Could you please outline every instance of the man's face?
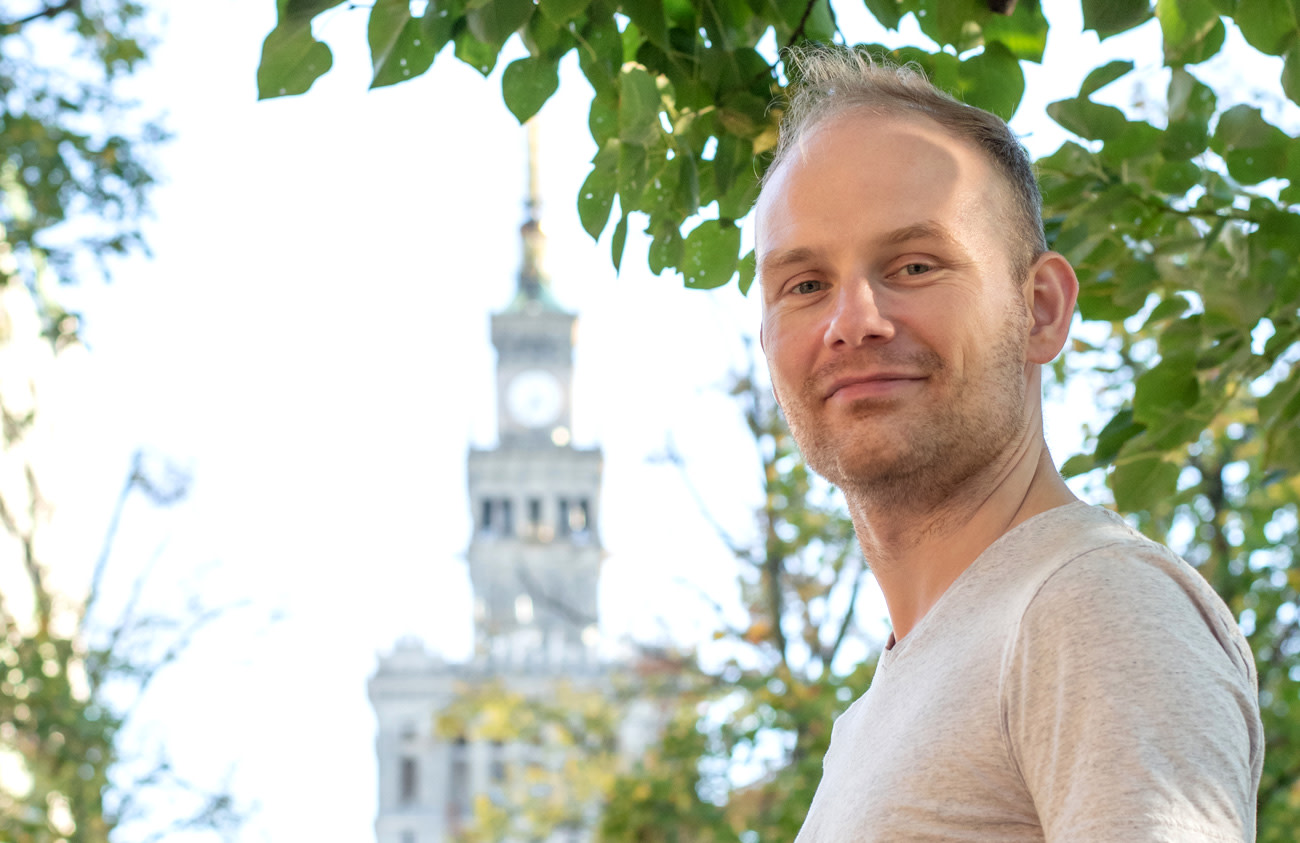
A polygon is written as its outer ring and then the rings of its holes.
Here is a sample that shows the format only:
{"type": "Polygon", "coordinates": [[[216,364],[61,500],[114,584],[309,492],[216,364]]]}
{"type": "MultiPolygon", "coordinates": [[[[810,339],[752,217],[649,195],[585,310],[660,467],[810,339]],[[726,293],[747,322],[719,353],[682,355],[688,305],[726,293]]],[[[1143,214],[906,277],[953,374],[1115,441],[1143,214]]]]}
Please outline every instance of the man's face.
{"type": "Polygon", "coordinates": [[[1001,456],[1026,427],[1028,309],[1019,278],[1012,280],[1007,190],[983,155],[927,119],[887,117],[851,112],[817,125],[766,184],[757,207],[757,255],[763,299],[762,339],[776,396],[810,465],[840,487],[866,490],[887,500],[938,503],[1001,456]]]}

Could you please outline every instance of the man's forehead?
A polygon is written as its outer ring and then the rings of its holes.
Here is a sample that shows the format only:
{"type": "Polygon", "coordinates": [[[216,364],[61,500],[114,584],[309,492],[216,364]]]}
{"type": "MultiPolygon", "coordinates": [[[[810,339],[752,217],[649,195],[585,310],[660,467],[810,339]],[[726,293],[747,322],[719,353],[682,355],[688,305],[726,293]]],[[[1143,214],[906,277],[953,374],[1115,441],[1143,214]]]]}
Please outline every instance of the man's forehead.
{"type": "Polygon", "coordinates": [[[794,218],[814,217],[825,211],[812,196],[822,190],[850,192],[852,205],[872,203],[889,215],[890,237],[896,240],[927,236],[951,236],[951,231],[925,207],[926,191],[945,198],[963,182],[976,201],[1001,205],[989,215],[1001,218],[1012,200],[1010,187],[999,174],[987,154],[967,139],[954,137],[950,129],[925,116],[884,114],[856,110],[825,118],[805,131],[803,140],[768,174],[755,205],[756,256],[761,260],[772,247],[772,231],[794,218]],[[916,213],[908,220],[900,207],[902,202],[915,204],[916,213]]]}

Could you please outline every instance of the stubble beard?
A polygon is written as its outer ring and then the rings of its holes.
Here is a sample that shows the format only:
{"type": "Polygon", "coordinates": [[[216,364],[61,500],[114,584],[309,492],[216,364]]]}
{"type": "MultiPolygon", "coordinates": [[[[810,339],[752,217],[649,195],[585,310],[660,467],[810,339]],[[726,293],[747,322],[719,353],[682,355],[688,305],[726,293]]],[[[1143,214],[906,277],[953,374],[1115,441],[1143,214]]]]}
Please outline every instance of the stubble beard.
{"type": "MultiPolygon", "coordinates": [[[[983,377],[966,377],[948,386],[938,407],[936,396],[924,396],[921,405],[911,409],[904,404],[884,405],[867,398],[842,408],[842,415],[865,420],[879,416],[873,424],[828,424],[818,416],[825,410],[820,391],[828,379],[825,371],[807,380],[794,400],[782,402],[790,428],[810,468],[877,514],[938,512],[957,498],[1006,453],[1011,443],[1022,436],[1027,423],[1024,342],[1024,337],[1010,329],[1002,333],[983,377]]],[[[927,374],[927,385],[943,385],[951,369],[933,350],[902,357],[872,357],[875,362],[901,363],[927,374]]]]}

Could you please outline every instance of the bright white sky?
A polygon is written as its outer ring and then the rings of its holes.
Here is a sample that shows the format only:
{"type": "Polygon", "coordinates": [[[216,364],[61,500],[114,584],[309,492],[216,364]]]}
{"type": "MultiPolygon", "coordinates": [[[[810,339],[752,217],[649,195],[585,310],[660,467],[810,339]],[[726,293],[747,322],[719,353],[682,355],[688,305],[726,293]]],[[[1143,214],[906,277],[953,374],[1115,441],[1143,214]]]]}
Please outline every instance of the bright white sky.
{"type": "MultiPolygon", "coordinates": [[[[134,739],[167,747],[179,770],[208,785],[229,778],[239,798],[260,805],[241,840],[370,841],[375,807],[374,724],[364,689],[378,652],[403,634],[417,634],[453,659],[467,654],[470,640],[468,585],[462,555],[470,536],[463,461],[469,444],[490,445],[494,437],[493,364],[487,316],[507,303],[515,282],[525,179],[525,135],[500,102],[499,73],[487,82],[445,52],[425,78],[369,94],[363,11],[332,13],[318,33],[335,46],[335,67],[307,96],[257,103],[254,79],[262,38],[274,23],[274,0],[230,0],[221,4],[170,4],[161,43],[137,90],[147,108],[164,111],[175,138],[157,156],[164,178],[147,231],[154,255],[121,264],[112,285],[73,290],[93,353],[72,362],[78,391],[56,420],[65,458],[56,492],[61,571],[70,585],[85,573],[134,448],[145,445],[192,468],[195,491],[187,504],[158,518],[142,506],[128,511],[113,574],[119,594],[155,553],[159,558],[146,600],[173,610],[192,592],[211,602],[247,602],[207,631],[149,693],[134,739]]],[[[756,326],[757,306],[729,288],[715,294],[684,291],[678,279],[648,276],[643,243],[631,239],[620,278],[579,226],[572,205],[593,150],[586,128],[587,88],[568,66],[563,97],[542,112],[542,186],[555,294],[581,315],[574,408],[576,441],[604,447],[606,468],[603,538],[609,555],[601,594],[606,634],[659,638],[664,621],[687,643],[710,626],[693,589],[731,594],[733,569],[674,469],[646,462],[672,435],[722,523],[743,531],[757,497],[754,464],[729,401],[714,389],[745,357],[739,334],[756,326]]],[[[1034,72],[1025,115],[1074,90],[1090,64],[1065,61],[1034,72]]],[[[1063,135],[1044,119],[1018,122],[1036,154],[1054,149],[1063,135]]],[[[1054,425],[1059,459],[1077,439],[1077,416],[1054,425]]],[[[1100,64],[1091,38],[1073,47],[1100,64]]],[[[859,24],[844,22],[853,38],[872,39],[859,24]]],[[[1062,18],[1057,38],[1080,27],[1062,18]]]]}

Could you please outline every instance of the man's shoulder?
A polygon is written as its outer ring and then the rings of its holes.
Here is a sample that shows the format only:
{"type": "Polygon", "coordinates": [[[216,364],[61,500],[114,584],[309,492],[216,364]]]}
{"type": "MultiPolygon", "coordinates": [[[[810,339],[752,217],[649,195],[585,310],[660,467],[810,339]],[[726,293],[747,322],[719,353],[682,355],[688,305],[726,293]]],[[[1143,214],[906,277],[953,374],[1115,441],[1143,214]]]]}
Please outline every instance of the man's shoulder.
{"type": "Polygon", "coordinates": [[[1043,513],[1021,524],[995,546],[1033,598],[1044,587],[1056,591],[1075,585],[1105,591],[1117,586],[1132,586],[1132,578],[1153,578],[1158,582],[1189,583],[1197,590],[1210,588],[1194,569],[1170,549],[1135,530],[1120,516],[1103,508],[1077,502],[1043,513]]]}
{"type": "Polygon", "coordinates": [[[1022,624],[1036,618],[1061,634],[1076,636],[1087,628],[1096,633],[1112,625],[1135,630],[1134,618],[1149,618],[1159,624],[1204,624],[1222,644],[1238,649],[1239,634],[1229,610],[1199,572],[1169,548],[1143,535],[1113,512],[1078,502],[1043,513],[1023,523],[1003,539],[1000,566],[1009,572],[1020,597],[1014,603],[1022,624]]]}
{"type": "Polygon", "coordinates": [[[1057,547],[1049,550],[1050,562],[1038,567],[1027,587],[1017,638],[1057,639],[1050,646],[1068,648],[1103,648],[1114,654],[1131,650],[1145,652],[1149,658],[1167,657],[1191,647],[1206,647],[1226,652],[1239,671],[1253,678],[1253,663],[1247,646],[1228,607],[1197,570],[1167,547],[1130,528],[1118,515],[1096,508],[1085,507],[1069,514],[1057,535],[1057,547]]]}

